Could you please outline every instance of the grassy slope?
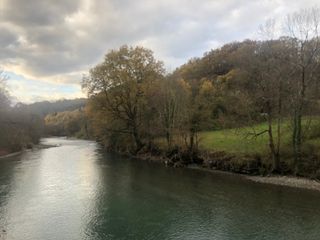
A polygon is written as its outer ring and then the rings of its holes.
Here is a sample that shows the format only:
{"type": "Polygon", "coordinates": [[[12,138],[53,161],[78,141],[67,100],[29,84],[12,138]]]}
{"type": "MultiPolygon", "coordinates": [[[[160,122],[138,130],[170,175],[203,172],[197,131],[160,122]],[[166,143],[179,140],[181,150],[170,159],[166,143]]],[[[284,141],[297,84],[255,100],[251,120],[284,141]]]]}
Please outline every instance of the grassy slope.
{"type": "MultiPolygon", "coordinates": [[[[209,131],[200,133],[200,147],[207,150],[222,151],[238,154],[253,154],[258,153],[263,154],[267,154],[269,150],[268,147],[268,134],[266,133],[255,138],[251,137],[253,136],[247,134],[254,131],[257,133],[267,129],[267,124],[254,125],[253,129],[248,127],[236,129],[231,129],[215,131],[209,131]]],[[[290,147],[291,139],[291,125],[289,121],[285,121],[282,125],[282,142],[283,146],[290,147]]],[[[314,137],[311,139],[306,140],[306,143],[320,149],[320,137],[314,137]]],[[[304,124],[312,124],[312,126],[320,126],[320,119],[312,119],[311,123],[305,119],[304,124]]],[[[273,129],[275,137],[276,135],[276,127],[274,124],[273,129]]]]}

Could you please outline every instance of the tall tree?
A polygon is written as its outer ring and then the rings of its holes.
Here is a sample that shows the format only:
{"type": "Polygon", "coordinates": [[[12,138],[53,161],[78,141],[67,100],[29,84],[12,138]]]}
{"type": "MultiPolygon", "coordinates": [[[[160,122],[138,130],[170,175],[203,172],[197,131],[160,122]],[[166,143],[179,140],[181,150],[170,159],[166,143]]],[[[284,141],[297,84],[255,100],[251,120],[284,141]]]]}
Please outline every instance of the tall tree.
{"type": "Polygon", "coordinates": [[[263,134],[268,134],[268,143],[273,166],[273,171],[279,171],[281,139],[281,123],[284,112],[285,90],[288,86],[287,81],[288,73],[288,69],[286,65],[287,53],[284,40],[267,40],[265,41],[258,41],[255,45],[249,52],[252,52],[247,57],[243,57],[241,66],[244,66],[243,69],[246,73],[245,78],[248,83],[245,85],[243,90],[247,92],[256,107],[255,112],[258,113],[260,112],[267,124],[267,129],[265,129],[260,132],[252,134],[255,136],[259,136],[263,134]],[[274,125],[277,128],[274,130],[274,125]]]}
{"type": "Polygon", "coordinates": [[[147,92],[149,91],[151,86],[154,81],[162,77],[164,73],[163,63],[155,59],[151,50],[146,49],[142,47],[133,47],[123,46],[118,50],[114,50],[108,53],[105,57],[104,62],[91,69],[88,76],[84,77],[83,82],[83,88],[87,90],[89,97],[99,99],[103,99],[105,111],[108,116],[109,121],[118,121],[118,124],[110,124],[109,131],[113,131],[125,133],[129,133],[133,138],[135,145],[135,152],[139,151],[145,144],[143,137],[144,133],[145,116],[148,106],[147,92]]]}
{"type": "Polygon", "coordinates": [[[302,138],[303,140],[302,118],[305,113],[308,93],[313,82],[318,80],[315,77],[319,63],[320,49],[319,27],[320,21],[320,12],[318,8],[313,8],[311,9],[305,9],[287,16],[287,21],[286,25],[288,33],[291,38],[290,45],[291,55],[290,62],[293,68],[294,76],[292,79],[292,89],[293,123],[293,132],[292,136],[294,159],[295,173],[299,172],[299,165],[301,164],[302,156],[302,138]]]}

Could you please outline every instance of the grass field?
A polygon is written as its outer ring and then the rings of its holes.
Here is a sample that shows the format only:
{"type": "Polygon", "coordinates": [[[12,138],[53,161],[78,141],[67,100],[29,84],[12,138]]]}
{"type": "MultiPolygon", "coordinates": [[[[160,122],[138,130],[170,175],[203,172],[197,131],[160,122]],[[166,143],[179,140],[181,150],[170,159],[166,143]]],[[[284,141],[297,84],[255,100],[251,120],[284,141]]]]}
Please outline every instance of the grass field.
{"type": "MultiPolygon", "coordinates": [[[[257,137],[253,137],[252,133],[258,133],[263,131],[268,128],[266,123],[264,124],[259,124],[252,127],[245,127],[237,129],[229,129],[214,131],[208,131],[200,133],[200,148],[205,150],[224,151],[229,153],[246,154],[257,154],[255,153],[265,154],[269,152],[268,145],[268,135],[269,134],[265,133],[257,137]]],[[[320,119],[315,117],[312,121],[306,120],[303,121],[304,126],[312,126],[311,129],[313,130],[306,131],[306,143],[315,147],[320,147],[320,119]]],[[[285,121],[281,126],[282,138],[282,146],[290,149],[291,139],[291,134],[292,130],[291,125],[289,121],[285,121]]],[[[276,137],[276,124],[273,127],[274,137],[276,137]]]]}
{"type": "MultiPolygon", "coordinates": [[[[240,155],[248,155],[257,154],[264,155],[269,154],[269,149],[268,142],[269,140],[267,132],[257,137],[253,137],[252,133],[258,133],[268,129],[266,122],[249,127],[245,127],[233,129],[227,129],[212,131],[199,132],[199,144],[200,150],[219,151],[240,155]]],[[[320,156],[320,118],[314,118],[303,120],[303,127],[305,135],[303,147],[311,147],[317,150],[320,156]]],[[[292,125],[288,119],[281,124],[281,148],[284,153],[291,153],[292,149],[292,125]]],[[[164,148],[166,147],[166,142],[164,138],[158,138],[155,143],[164,148]]],[[[277,127],[275,123],[273,126],[273,130],[274,142],[277,138],[277,133],[276,135],[277,127]]],[[[179,145],[185,144],[181,139],[175,139],[175,143],[179,145]]]]}

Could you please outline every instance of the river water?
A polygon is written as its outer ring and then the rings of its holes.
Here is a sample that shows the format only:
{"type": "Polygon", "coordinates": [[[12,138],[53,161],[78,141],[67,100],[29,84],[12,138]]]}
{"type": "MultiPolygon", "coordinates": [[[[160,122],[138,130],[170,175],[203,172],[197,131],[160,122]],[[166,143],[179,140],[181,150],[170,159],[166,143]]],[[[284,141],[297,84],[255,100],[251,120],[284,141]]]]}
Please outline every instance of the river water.
{"type": "Polygon", "coordinates": [[[47,240],[150,239],[221,239],[244,240],[257,239],[262,240],[291,239],[320,239],[320,193],[311,191],[254,183],[237,176],[225,174],[214,174],[195,170],[167,168],[159,164],[125,158],[110,154],[104,154],[94,142],[59,138],[42,139],[44,144],[58,144],[58,147],[31,151],[15,157],[0,159],[0,239],[19,240],[47,240]]]}

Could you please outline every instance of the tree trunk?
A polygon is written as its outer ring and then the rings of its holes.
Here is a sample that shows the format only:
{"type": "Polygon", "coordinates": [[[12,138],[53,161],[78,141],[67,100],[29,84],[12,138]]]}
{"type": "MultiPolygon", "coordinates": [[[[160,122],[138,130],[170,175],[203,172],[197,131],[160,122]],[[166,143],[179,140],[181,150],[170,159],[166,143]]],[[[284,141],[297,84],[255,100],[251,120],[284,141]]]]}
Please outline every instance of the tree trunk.
{"type": "Polygon", "coordinates": [[[297,109],[295,112],[294,117],[293,142],[294,161],[294,174],[297,175],[299,171],[299,166],[301,162],[302,155],[301,150],[301,121],[301,114],[299,110],[297,109]]]}
{"type": "Polygon", "coordinates": [[[273,135],[272,128],[272,118],[270,108],[268,105],[268,128],[269,144],[270,154],[272,159],[273,165],[273,170],[278,169],[278,167],[276,157],[276,153],[275,148],[273,135]]]}
{"type": "Polygon", "coordinates": [[[167,129],[166,132],[166,138],[168,149],[169,150],[171,150],[172,144],[171,130],[167,129]]]}
{"type": "Polygon", "coordinates": [[[282,84],[281,79],[279,84],[278,101],[278,108],[277,125],[277,143],[276,148],[275,163],[274,170],[278,172],[280,167],[280,157],[281,139],[281,132],[282,114],[282,84]]]}
{"type": "Polygon", "coordinates": [[[300,88],[298,93],[298,97],[296,107],[295,105],[294,122],[293,138],[294,158],[294,171],[295,175],[297,175],[299,171],[300,166],[302,159],[302,114],[304,105],[305,97],[305,91],[306,87],[305,80],[305,67],[302,67],[301,72],[301,81],[299,86],[300,88]]]}
{"type": "Polygon", "coordinates": [[[194,131],[193,129],[190,130],[189,145],[189,149],[190,153],[193,153],[194,147],[194,134],[195,136],[194,131]]]}
{"type": "Polygon", "coordinates": [[[298,165],[297,142],[297,112],[295,109],[294,113],[293,126],[293,131],[292,140],[293,146],[294,162],[294,172],[295,176],[297,174],[298,166],[298,165]]]}
{"type": "Polygon", "coordinates": [[[144,145],[140,137],[137,126],[136,125],[135,123],[132,130],[132,134],[134,138],[135,144],[136,146],[135,153],[137,153],[142,149],[144,145]]]}

